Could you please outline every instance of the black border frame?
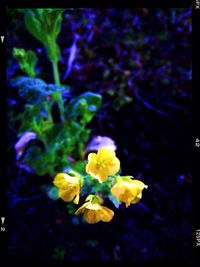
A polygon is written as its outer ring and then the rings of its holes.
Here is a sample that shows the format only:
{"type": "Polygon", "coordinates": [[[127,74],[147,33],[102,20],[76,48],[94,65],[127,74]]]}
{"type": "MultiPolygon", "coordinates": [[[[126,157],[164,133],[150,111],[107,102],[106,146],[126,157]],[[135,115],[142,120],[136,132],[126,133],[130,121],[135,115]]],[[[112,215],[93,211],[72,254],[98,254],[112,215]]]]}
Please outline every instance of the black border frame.
{"type": "MultiPolygon", "coordinates": [[[[189,1],[177,0],[170,0],[163,2],[155,0],[132,0],[127,1],[123,0],[102,0],[98,3],[91,0],[72,0],[59,2],[54,0],[45,1],[39,0],[41,1],[36,0],[32,3],[25,0],[20,0],[13,3],[9,0],[8,0],[6,4],[1,3],[0,12],[0,35],[5,37],[3,44],[0,41],[0,157],[0,217],[6,217],[5,224],[6,232],[0,232],[0,252],[3,252],[3,256],[0,261],[4,260],[8,263],[13,259],[7,259],[6,254],[6,243],[8,230],[6,227],[6,220],[10,220],[6,216],[6,205],[7,201],[6,196],[6,184],[7,176],[6,178],[7,148],[7,111],[6,113],[7,106],[6,101],[7,97],[6,86],[6,24],[9,23],[6,19],[6,8],[26,8],[30,7],[34,8],[41,7],[43,8],[48,7],[75,7],[79,8],[96,7],[98,8],[103,7],[121,7],[134,8],[138,7],[159,8],[192,8],[192,68],[193,104],[193,139],[187,141],[191,144],[191,148],[193,152],[193,206],[193,234],[194,242],[193,244],[194,252],[192,265],[200,260],[200,247],[196,245],[196,230],[200,228],[200,219],[198,215],[199,210],[200,188],[200,147],[195,147],[196,139],[197,137],[200,141],[200,115],[199,117],[200,109],[200,77],[199,79],[200,60],[200,8],[196,8],[198,0],[189,1]]],[[[139,262],[140,265],[152,264],[157,265],[168,265],[172,263],[184,263],[179,261],[177,262],[153,262],[139,262]]],[[[115,263],[114,265],[125,265],[125,262],[115,263]]],[[[109,263],[106,262],[101,264],[104,266],[109,263]]],[[[135,264],[135,262],[127,263],[128,264],[135,264]]],[[[89,264],[93,264],[92,262],[88,262],[89,264]]],[[[41,263],[44,265],[47,263],[41,263]]]]}

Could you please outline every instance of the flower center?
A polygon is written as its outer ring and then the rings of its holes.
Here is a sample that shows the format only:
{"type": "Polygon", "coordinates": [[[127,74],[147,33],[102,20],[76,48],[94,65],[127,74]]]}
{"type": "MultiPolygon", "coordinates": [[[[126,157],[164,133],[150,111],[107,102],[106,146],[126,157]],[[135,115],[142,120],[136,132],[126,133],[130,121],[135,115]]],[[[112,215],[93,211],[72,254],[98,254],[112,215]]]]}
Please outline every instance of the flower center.
{"type": "Polygon", "coordinates": [[[105,165],[105,160],[100,160],[102,161],[98,161],[96,164],[96,168],[101,170],[101,169],[105,168],[106,164],[105,165]]]}

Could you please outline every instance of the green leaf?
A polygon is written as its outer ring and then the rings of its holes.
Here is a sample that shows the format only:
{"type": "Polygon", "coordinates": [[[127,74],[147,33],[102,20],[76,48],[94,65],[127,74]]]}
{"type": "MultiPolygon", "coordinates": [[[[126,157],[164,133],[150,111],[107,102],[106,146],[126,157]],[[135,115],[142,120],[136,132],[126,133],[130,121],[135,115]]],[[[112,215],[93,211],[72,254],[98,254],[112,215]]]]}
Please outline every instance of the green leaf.
{"type": "Polygon", "coordinates": [[[90,201],[94,204],[102,204],[103,200],[101,196],[97,195],[90,194],[90,196],[89,194],[85,200],[86,202],[90,201]]]}
{"type": "Polygon", "coordinates": [[[94,197],[94,196],[95,195],[91,194],[87,196],[85,200],[87,203],[87,201],[91,201],[94,197]]]}
{"type": "Polygon", "coordinates": [[[80,99],[85,99],[87,101],[88,105],[93,105],[97,107],[98,108],[99,108],[102,102],[102,96],[99,94],[94,93],[90,92],[86,92],[79,96],[80,99]]]}
{"type": "Polygon", "coordinates": [[[35,77],[36,76],[35,67],[37,63],[38,59],[36,53],[31,50],[27,51],[26,51],[23,49],[18,48],[14,48],[12,52],[13,56],[18,62],[21,70],[27,74],[27,75],[31,77],[35,77]]]}
{"type": "Polygon", "coordinates": [[[72,100],[69,104],[67,110],[68,114],[73,117],[82,117],[78,120],[83,124],[85,124],[91,121],[91,120],[97,111],[100,107],[102,102],[102,97],[101,95],[90,92],[87,92],[83,94],[72,100]]]}
{"type": "Polygon", "coordinates": [[[25,24],[30,33],[45,46],[49,59],[55,62],[59,61],[60,54],[60,50],[56,42],[56,40],[61,30],[62,16],[64,9],[50,9],[39,8],[35,9],[27,9],[26,13],[25,14],[25,24]]]}
{"type": "Polygon", "coordinates": [[[52,176],[56,175],[55,174],[55,167],[57,164],[54,152],[49,150],[50,151],[45,151],[39,147],[34,146],[30,146],[24,154],[24,156],[23,163],[24,163],[29,166],[36,171],[37,174],[42,176],[43,175],[49,174],[52,176]]]}
{"type": "Polygon", "coordinates": [[[80,161],[76,161],[76,162],[72,164],[72,169],[73,169],[78,172],[84,174],[85,172],[86,165],[86,161],[82,160],[78,160],[80,161]]]}

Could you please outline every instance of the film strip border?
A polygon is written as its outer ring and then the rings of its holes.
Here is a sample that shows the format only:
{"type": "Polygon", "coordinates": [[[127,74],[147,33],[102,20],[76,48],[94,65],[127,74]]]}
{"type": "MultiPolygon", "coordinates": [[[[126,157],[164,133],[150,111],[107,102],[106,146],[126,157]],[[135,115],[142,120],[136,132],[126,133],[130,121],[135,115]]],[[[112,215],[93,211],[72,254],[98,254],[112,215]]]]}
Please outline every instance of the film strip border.
{"type": "Polygon", "coordinates": [[[193,5],[193,41],[192,45],[193,49],[192,53],[193,71],[193,80],[192,78],[193,86],[193,134],[194,132],[193,141],[193,197],[194,231],[194,236],[195,256],[196,262],[200,260],[200,221],[199,217],[200,205],[200,77],[199,73],[200,65],[200,41],[198,36],[200,36],[200,0],[194,0],[193,5]]]}
{"type": "Polygon", "coordinates": [[[6,242],[7,238],[6,227],[6,198],[6,167],[5,169],[7,159],[6,158],[7,145],[6,134],[7,124],[6,113],[7,115],[6,108],[6,96],[7,92],[6,87],[6,7],[1,2],[0,11],[0,126],[0,182],[0,219],[1,217],[0,224],[0,249],[4,258],[6,254],[6,242]]]}

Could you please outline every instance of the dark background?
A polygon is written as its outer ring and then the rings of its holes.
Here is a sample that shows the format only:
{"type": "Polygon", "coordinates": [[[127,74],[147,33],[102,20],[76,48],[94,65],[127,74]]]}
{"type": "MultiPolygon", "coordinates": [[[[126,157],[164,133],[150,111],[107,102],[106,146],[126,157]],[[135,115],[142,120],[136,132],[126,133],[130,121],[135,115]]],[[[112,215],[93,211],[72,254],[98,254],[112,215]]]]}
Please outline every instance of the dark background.
{"type": "MultiPolygon", "coordinates": [[[[73,216],[68,214],[66,207],[61,200],[54,202],[40,192],[39,187],[44,183],[51,183],[52,177],[40,177],[26,172],[15,165],[14,145],[17,140],[17,129],[8,128],[9,151],[8,180],[8,225],[9,233],[7,255],[13,259],[34,259],[42,261],[61,260],[113,260],[192,260],[192,206],[191,193],[192,179],[191,175],[192,153],[190,141],[192,136],[191,113],[191,9],[149,9],[145,8],[135,9],[84,9],[65,11],[62,29],[58,39],[62,54],[60,65],[61,83],[69,85],[74,96],[89,90],[103,94],[103,105],[90,126],[93,135],[103,135],[111,137],[117,143],[117,155],[121,162],[122,171],[142,180],[149,188],[144,191],[141,202],[126,209],[122,204],[118,210],[109,201],[106,205],[115,211],[115,215],[111,223],[101,223],[90,225],[74,221],[73,216]],[[72,70],[68,78],[64,79],[68,56],[68,49],[73,42],[75,34],[79,35],[77,56],[72,70]]],[[[49,83],[53,82],[50,65],[41,44],[29,34],[24,25],[23,13],[13,9],[8,11],[7,72],[8,81],[21,73],[16,62],[11,56],[12,47],[20,47],[37,51],[39,57],[40,77],[49,83]]],[[[17,93],[10,92],[9,97],[18,101],[17,93]]]]}

